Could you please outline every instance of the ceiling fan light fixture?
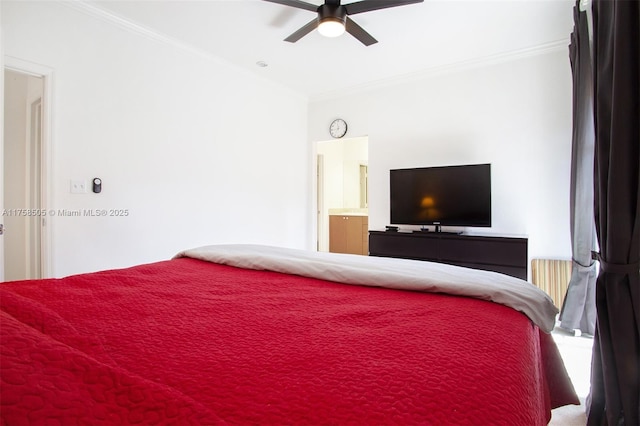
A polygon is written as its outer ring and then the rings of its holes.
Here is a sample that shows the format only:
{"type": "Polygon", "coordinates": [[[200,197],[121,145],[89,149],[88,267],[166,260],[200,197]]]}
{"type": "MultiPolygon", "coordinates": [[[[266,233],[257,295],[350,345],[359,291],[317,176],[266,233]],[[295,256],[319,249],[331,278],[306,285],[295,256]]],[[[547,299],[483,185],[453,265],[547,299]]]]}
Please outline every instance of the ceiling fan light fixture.
{"type": "Polygon", "coordinates": [[[333,18],[325,18],[319,23],[318,28],[318,32],[322,35],[326,37],[337,37],[341,35],[345,32],[345,25],[341,20],[333,18]]]}
{"type": "MultiPolygon", "coordinates": [[[[287,42],[294,43],[316,29],[325,37],[338,37],[346,31],[367,47],[378,42],[375,38],[351,19],[349,15],[411,4],[424,2],[424,0],[363,0],[345,5],[341,5],[341,0],[324,0],[323,4],[319,6],[302,0],[262,0],[270,2],[318,13],[317,18],[309,22],[283,40],[287,42]]],[[[583,1],[594,1],[592,0],[579,0],[583,1]]]]}

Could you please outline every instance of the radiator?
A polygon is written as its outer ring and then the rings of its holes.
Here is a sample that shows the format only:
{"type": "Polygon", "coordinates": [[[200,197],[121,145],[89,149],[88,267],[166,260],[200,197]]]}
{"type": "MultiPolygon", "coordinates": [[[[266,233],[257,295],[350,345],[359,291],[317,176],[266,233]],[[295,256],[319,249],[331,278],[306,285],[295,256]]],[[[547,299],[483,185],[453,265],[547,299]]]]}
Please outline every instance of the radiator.
{"type": "Polygon", "coordinates": [[[572,265],[571,260],[543,259],[532,259],[531,271],[532,283],[550,295],[555,305],[560,309],[564,300],[569,282],[571,277],[572,265]]]}

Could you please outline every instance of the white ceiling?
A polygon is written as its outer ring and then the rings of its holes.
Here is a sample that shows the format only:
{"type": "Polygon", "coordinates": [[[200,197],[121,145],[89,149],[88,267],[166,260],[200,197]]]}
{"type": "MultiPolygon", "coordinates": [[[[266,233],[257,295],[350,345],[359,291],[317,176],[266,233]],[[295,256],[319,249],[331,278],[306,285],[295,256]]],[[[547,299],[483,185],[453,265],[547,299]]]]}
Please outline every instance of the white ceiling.
{"type": "MultiPolygon", "coordinates": [[[[259,0],[122,0],[92,1],[88,4],[146,31],[257,74],[286,86],[311,98],[326,96],[366,85],[376,84],[450,66],[553,47],[567,46],[573,24],[572,11],[574,0],[427,0],[421,3],[353,15],[352,19],[375,37],[379,43],[366,47],[348,34],[332,39],[323,37],[314,31],[295,43],[283,42],[285,38],[315,17],[315,13],[259,0]],[[267,62],[267,67],[257,67],[257,61],[267,62]]],[[[314,4],[321,4],[323,0],[306,0],[314,4]]],[[[344,0],[345,5],[355,0],[344,0]]]]}

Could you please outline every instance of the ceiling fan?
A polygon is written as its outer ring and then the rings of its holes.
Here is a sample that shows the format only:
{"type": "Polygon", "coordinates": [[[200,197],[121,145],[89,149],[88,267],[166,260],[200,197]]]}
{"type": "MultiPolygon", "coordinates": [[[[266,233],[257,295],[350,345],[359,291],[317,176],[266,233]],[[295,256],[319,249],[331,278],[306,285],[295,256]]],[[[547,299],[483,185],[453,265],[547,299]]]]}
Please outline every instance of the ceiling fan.
{"type": "Polygon", "coordinates": [[[317,28],[322,35],[329,37],[335,37],[340,35],[346,31],[368,47],[378,41],[348,16],[360,13],[410,4],[423,2],[425,0],[363,0],[358,2],[342,5],[340,0],[325,0],[324,4],[319,6],[299,0],[263,0],[270,2],[306,10],[316,12],[318,17],[302,27],[284,40],[293,43],[317,28]]]}

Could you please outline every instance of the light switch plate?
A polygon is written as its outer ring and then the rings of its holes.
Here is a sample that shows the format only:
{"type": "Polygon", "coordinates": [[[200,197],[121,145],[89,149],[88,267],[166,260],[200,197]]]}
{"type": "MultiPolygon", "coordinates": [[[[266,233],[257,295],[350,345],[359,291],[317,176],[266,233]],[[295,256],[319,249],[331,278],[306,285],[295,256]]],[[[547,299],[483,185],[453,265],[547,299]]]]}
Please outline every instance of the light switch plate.
{"type": "Polygon", "coordinates": [[[71,180],[70,183],[70,192],[76,194],[87,193],[87,181],[85,180],[71,180]]]}

